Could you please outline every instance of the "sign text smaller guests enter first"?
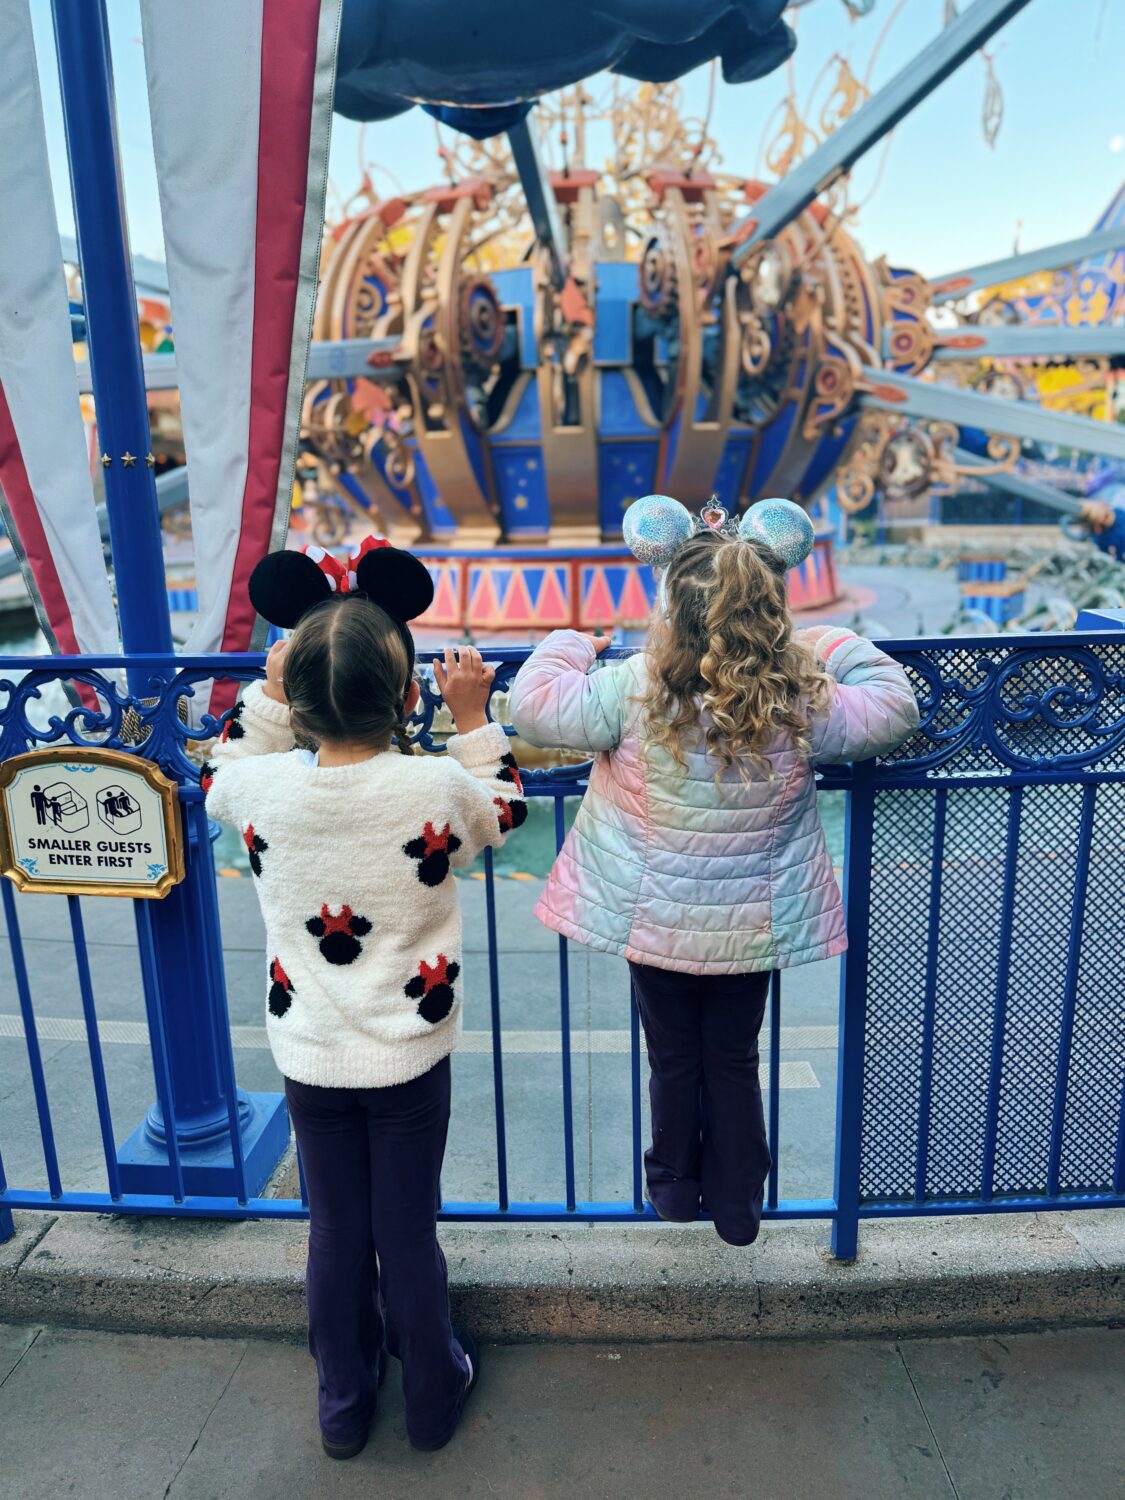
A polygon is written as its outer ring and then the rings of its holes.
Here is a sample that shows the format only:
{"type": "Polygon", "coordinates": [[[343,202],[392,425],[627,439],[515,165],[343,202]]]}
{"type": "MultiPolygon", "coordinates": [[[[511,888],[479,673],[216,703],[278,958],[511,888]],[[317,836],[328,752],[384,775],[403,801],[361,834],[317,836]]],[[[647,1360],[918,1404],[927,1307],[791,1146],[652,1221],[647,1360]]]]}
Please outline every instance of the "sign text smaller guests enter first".
{"type": "Polygon", "coordinates": [[[24,891],[161,898],[184,874],[181,819],[176,786],[154,763],[120,751],[65,747],[34,751],[0,763],[0,871],[24,891]]]}

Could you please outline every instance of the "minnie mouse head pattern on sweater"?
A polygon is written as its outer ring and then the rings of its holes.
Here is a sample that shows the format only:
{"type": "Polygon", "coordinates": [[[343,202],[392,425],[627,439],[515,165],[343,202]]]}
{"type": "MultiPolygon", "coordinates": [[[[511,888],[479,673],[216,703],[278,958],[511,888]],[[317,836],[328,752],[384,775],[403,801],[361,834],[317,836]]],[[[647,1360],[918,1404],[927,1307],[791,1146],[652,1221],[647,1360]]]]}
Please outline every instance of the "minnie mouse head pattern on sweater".
{"type": "Polygon", "coordinates": [[[295,988],[276,956],[271,962],[269,968],[270,987],[268,997],[268,1010],[276,1018],[282,1018],[290,1009],[295,988]]]}
{"type": "Polygon", "coordinates": [[[262,866],[261,855],[269,850],[269,845],[255,830],[253,824],[248,824],[243,833],[243,840],[248,852],[248,858],[251,869],[255,877],[260,877],[262,873],[262,866]]]}
{"type": "Polygon", "coordinates": [[[447,823],[438,831],[431,822],[426,822],[421,836],[403,845],[403,852],[410,858],[418,862],[417,873],[418,879],[426,886],[437,887],[446,879],[450,870],[450,855],[461,847],[461,841],[451,830],[451,825],[447,823]]]}
{"type": "Polygon", "coordinates": [[[333,915],[326,904],[321,907],[320,916],[308,919],[306,926],[308,932],[319,939],[319,951],[326,961],[335,965],[344,965],[352,963],[360,956],[363,946],[359,939],[371,932],[371,923],[366,917],[354,914],[350,906],[346,904],[341,907],[338,914],[333,915]]]}
{"type": "Polygon", "coordinates": [[[408,997],[419,1000],[418,1013],[428,1023],[435,1025],[442,1021],[449,1015],[455,1000],[454,983],[460,973],[460,965],[455,961],[448,961],[444,954],[439,954],[435,963],[431,965],[424,961],[419,964],[419,972],[405,985],[405,992],[408,997]]]}
{"type": "Polygon", "coordinates": [[[232,708],[222,731],[221,742],[236,741],[244,738],[245,730],[241,722],[245,704],[240,700],[232,708]]]}
{"type": "Polygon", "coordinates": [[[494,805],[498,810],[498,819],[500,832],[505,833],[521,826],[527,819],[527,805],[524,800],[495,798],[494,805]]]}

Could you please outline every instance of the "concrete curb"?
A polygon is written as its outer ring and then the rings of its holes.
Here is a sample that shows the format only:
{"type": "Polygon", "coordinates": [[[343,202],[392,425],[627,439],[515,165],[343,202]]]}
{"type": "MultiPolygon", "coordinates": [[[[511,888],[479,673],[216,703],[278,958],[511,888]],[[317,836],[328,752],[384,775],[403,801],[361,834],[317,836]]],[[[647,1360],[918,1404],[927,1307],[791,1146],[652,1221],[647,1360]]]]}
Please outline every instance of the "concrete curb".
{"type": "MultiPolygon", "coordinates": [[[[481,1339],[508,1343],[528,1340],[609,1341],[726,1338],[818,1338],[975,1332],[1125,1321],[1125,1210],[1092,1210],[1065,1214],[1009,1215],[869,1223],[862,1228],[860,1258],[848,1266],[830,1260],[823,1224],[770,1223],[750,1252],[723,1245],[706,1225],[678,1227],[543,1226],[443,1226],[441,1236],[449,1262],[455,1315],[481,1339]]],[[[160,1219],[74,1214],[16,1214],[16,1237],[0,1248],[0,1320],[182,1335],[300,1337],[306,1331],[303,1279],[307,1230],[303,1223],[160,1219]]]]}

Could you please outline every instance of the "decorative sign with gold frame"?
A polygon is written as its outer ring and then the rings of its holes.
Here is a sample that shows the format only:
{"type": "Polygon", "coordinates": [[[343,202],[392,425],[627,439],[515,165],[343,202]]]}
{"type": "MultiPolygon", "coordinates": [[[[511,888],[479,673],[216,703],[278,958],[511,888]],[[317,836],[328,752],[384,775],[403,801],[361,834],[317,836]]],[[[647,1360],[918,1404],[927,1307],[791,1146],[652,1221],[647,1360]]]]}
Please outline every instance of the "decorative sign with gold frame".
{"type": "Polygon", "coordinates": [[[21,891],[160,899],[184,877],[184,852],[176,783],[164,775],[155,763],[119,750],[69,747],[36,750],[0,763],[0,874],[12,880],[21,891]]]}

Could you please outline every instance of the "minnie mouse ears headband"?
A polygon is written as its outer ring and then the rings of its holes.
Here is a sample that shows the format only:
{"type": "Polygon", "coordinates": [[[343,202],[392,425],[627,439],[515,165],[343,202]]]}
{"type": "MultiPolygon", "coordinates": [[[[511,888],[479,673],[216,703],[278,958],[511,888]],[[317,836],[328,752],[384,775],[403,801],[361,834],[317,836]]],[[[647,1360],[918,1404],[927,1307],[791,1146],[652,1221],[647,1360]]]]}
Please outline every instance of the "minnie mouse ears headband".
{"type": "Polygon", "coordinates": [[[626,511],[623,524],[624,540],[638,560],[657,568],[664,568],[693,535],[710,531],[759,543],[773,552],[788,569],[798,566],[807,558],[814,545],[815,533],[811,520],[799,505],[782,498],[764,499],[749,507],[738,522],[730,520],[725,509],[713,498],[696,517],[676,499],[662,495],[649,495],[635,501],[626,511]]]}
{"type": "Polygon", "coordinates": [[[285,549],[267,555],[253,568],[248,587],[252,606],[269,623],[281,629],[292,629],[309,610],[336,595],[360,594],[383,608],[399,628],[407,649],[412,674],[415,648],[406,622],[424,613],[434,598],[434,587],[429,572],[417,558],[379,537],[367,536],[344,561],[319,547],[311,545],[297,551],[285,549]]]}

